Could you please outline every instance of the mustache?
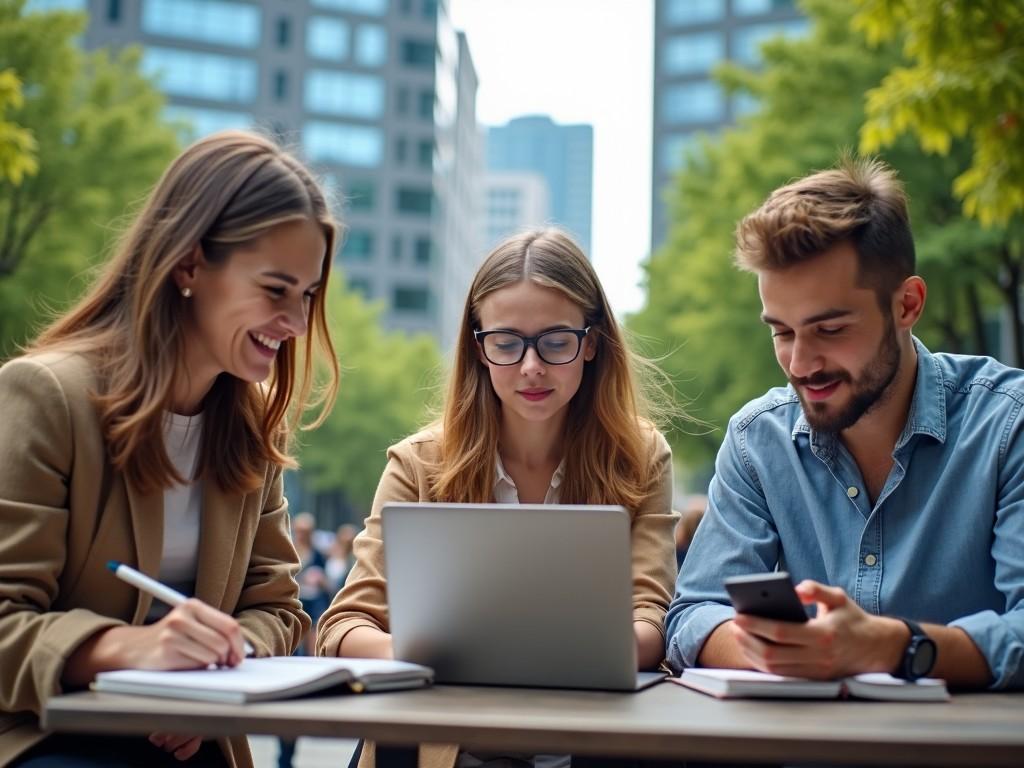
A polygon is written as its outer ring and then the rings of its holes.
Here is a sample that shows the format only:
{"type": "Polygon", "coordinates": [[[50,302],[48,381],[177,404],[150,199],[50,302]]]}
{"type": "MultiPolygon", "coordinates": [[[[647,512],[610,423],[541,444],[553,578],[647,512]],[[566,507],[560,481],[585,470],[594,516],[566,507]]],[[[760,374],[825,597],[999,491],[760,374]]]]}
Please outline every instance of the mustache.
{"type": "Polygon", "coordinates": [[[848,371],[842,370],[832,372],[819,372],[808,377],[788,377],[789,381],[795,386],[815,386],[819,387],[837,382],[844,382],[848,383],[852,381],[852,376],[848,371]]]}

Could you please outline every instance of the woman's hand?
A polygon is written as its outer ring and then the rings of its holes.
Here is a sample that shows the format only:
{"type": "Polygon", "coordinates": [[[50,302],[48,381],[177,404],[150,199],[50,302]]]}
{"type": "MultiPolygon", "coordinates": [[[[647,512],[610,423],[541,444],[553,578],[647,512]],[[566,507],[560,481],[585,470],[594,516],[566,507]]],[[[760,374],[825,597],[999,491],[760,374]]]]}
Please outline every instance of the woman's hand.
{"type": "Polygon", "coordinates": [[[153,745],[173,755],[177,760],[182,761],[188,760],[198,752],[202,744],[203,739],[201,737],[176,734],[161,733],[152,733],[148,738],[153,745]]]}
{"type": "Polygon", "coordinates": [[[114,627],[98,633],[86,641],[70,656],[65,665],[62,680],[65,685],[80,686],[91,682],[98,672],[115,669],[196,669],[211,665],[236,666],[244,657],[243,640],[240,626],[234,618],[196,599],[189,599],[152,625],[114,627]]]}

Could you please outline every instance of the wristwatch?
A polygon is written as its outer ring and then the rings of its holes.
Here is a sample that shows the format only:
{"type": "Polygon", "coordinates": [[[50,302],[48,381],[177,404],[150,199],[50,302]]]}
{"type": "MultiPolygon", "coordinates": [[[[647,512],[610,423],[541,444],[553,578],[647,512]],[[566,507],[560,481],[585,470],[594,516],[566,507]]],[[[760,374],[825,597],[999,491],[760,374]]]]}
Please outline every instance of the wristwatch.
{"type": "Polygon", "coordinates": [[[917,623],[905,618],[901,618],[912,634],[905,650],[898,670],[895,676],[909,681],[913,681],[928,675],[934,667],[937,656],[937,647],[935,641],[931,639],[917,623]]]}

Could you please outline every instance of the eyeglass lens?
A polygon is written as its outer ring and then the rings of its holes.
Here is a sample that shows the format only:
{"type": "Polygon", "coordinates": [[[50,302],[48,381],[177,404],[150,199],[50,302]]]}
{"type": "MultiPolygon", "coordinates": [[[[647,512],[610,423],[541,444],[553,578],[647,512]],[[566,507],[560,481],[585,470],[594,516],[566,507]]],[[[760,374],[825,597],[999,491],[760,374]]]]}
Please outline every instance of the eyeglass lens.
{"type": "MultiPolygon", "coordinates": [[[[555,331],[543,334],[537,338],[535,348],[540,358],[550,364],[564,364],[572,361],[578,354],[581,341],[577,335],[571,332],[555,331]]],[[[524,355],[525,340],[514,333],[490,333],[483,340],[483,349],[486,356],[493,364],[513,364],[519,362],[524,355]]]]}

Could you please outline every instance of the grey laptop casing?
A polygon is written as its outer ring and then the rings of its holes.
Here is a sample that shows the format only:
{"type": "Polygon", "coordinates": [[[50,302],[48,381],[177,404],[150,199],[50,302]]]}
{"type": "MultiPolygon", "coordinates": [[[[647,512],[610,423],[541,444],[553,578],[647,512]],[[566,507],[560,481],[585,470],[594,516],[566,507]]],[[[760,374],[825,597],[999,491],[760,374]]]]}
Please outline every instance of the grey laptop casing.
{"type": "Polygon", "coordinates": [[[433,667],[436,682],[635,691],[664,677],[657,673],[637,673],[635,636],[633,631],[630,520],[627,510],[617,506],[390,503],[383,506],[382,517],[390,623],[396,658],[433,667]]]}

